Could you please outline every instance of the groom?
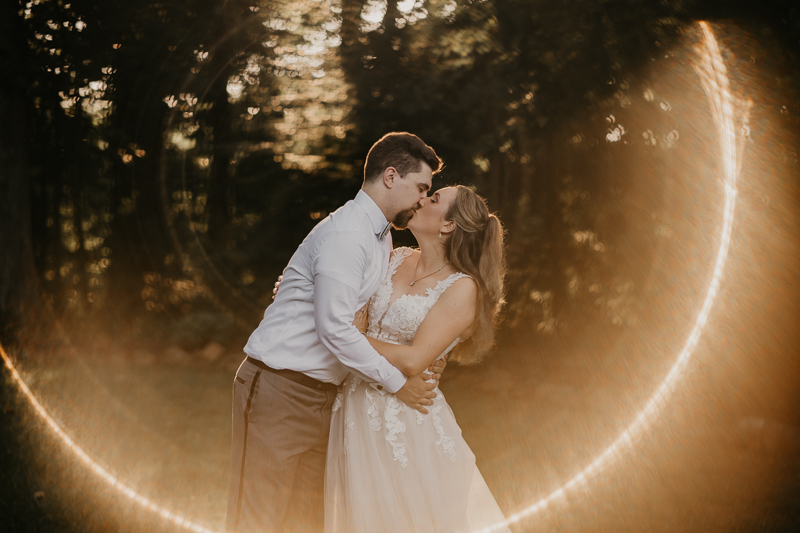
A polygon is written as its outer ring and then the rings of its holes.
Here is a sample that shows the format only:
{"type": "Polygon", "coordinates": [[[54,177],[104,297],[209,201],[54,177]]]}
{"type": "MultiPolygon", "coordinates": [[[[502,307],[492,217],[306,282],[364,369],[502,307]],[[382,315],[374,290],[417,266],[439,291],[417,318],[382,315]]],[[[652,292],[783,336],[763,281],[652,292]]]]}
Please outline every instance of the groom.
{"type": "Polygon", "coordinates": [[[355,313],[365,305],[385,276],[392,247],[390,225],[403,230],[430,189],[432,176],[441,169],[442,162],[433,149],[413,134],[390,132],[372,146],[365,161],[364,182],[357,196],[319,223],[303,241],[286,267],[278,294],[244,348],[247,357],[236,374],[233,393],[233,430],[227,524],[228,531],[270,533],[282,531],[322,531],[325,460],[332,409],[337,387],[351,371],[376,383],[375,387],[392,393],[409,406],[427,414],[426,405],[433,405],[435,383],[426,383],[421,376],[407,377],[381,357],[352,323],[355,313]]]}

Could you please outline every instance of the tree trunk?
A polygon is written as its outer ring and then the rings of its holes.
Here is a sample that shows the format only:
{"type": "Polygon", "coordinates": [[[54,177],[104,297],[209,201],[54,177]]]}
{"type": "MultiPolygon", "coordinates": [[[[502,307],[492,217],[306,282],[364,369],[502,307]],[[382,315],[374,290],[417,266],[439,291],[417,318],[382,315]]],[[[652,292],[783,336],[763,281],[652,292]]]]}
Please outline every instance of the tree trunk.
{"type": "Polygon", "coordinates": [[[231,206],[233,202],[229,172],[230,162],[236,146],[235,132],[232,128],[227,89],[228,76],[235,70],[231,67],[231,63],[239,52],[243,52],[259,41],[252,36],[264,31],[258,20],[262,19],[250,11],[250,3],[243,0],[225,0],[221,7],[215,48],[211,49],[210,68],[216,77],[213,82],[208,96],[213,105],[208,117],[213,131],[213,155],[207,192],[207,207],[209,215],[209,239],[216,249],[226,246],[231,215],[231,206]]]}
{"type": "Polygon", "coordinates": [[[0,309],[0,322],[3,326],[2,337],[14,336],[14,328],[19,324],[27,303],[34,301],[37,291],[35,268],[31,243],[31,223],[30,184],[27,155],[28,130],[25,95],[27,90],[26,51],[16,4],[5,2],[3,12],[0,16],[0,71],[5,74],[0,90],[0,155],[0,196],[4,204],[0,214],[0,309]]]}

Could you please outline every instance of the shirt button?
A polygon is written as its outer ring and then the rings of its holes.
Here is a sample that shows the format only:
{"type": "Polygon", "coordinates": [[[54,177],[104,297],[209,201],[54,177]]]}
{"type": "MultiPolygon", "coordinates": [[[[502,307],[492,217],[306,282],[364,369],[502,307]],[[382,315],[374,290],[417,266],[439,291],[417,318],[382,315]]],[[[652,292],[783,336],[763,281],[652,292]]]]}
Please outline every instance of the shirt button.
{"type": "Polygon", "coordinates": [[[322,384],[320,383],[318,383],[317,386],[318,389],[321,389],[322,388],[322,384]]]}
{"type": "Polygon", "coordinates": [[[378,385],[375,387],[379,390],[383,390],[383,386],[382,385],[378,385]]]}

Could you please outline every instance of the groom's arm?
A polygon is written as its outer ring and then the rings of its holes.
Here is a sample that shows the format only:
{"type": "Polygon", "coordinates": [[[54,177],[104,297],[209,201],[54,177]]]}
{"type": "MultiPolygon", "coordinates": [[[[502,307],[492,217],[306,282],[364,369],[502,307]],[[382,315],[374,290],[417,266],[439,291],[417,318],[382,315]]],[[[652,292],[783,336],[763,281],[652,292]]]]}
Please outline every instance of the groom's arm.
{"type": "Polygon", "coordinates": [[[359,290],[369,262],[369,250],[362,244],[362,236],[355,232],[337,232],[329,236],[316,255],[314,274],[314,302],[315,324],[318,336],[327,349],[345,366],[380,384],[394,394],[405,385],[407,377],[379,354],[352,323],[358,304],[359,290]]]}

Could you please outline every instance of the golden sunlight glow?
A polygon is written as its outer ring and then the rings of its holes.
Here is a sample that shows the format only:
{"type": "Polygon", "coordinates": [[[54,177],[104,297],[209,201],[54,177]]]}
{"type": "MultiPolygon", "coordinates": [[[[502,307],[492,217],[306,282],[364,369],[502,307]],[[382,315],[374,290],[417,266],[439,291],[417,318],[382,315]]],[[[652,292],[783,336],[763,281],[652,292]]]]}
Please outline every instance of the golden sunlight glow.
{"type": "MultiPolygon", "coordinates": [[[[693,328],[675,363],[661,384],[626,430],[589,465],[562,486],[527,508],[508,517],[506,521],[484,529],[479,533],[488,533],[532,516],[565,497],[568,492],[586,486],[589,480],[618,460],[649,427],[665,406],[684,372],[697,345],[719,290],[730,243],[737,192],[736,186],[741,160],[741,146],[737,142],[734,112],[734,99],[731,93],[726,69],[716,40],[708,23],[700,22],[703,46],[698,48],[699,62],[695,67],[711,105],[711,111],[719,134],[725,190],[725,200],[721,238],[712,278],[707,290],[706,296],[693,328]]],[[[743,122],[747,123],[749,104],[745,108],[743,122]]]]}
{"type": "MultiPolygon", "coordinates": [[[[341,61],[340,47],[341,43],[342,6],[340,0],[324,0],[312,3],[282,0],[269,3],[272,16],[263,24],[271,35],[265,45],[274,51],[275,57],[263,59],[265,69],[272,73],[271,83],[277,93],[267,97],[253,91],[248,96],[267,110],[281,111],[281,119],[271,123],[277,140],[271,147],[285,169],[300,168],[307,173],[324,165],[324,157],[320,155],[329,139],[343,139],[354,126],[349,118],[354,102],[347,92],[352,89],[345,79],[341,61]]],[[[246,81],[247,77],[244,71],[240,77],[246,81]]]]}
{"type": "Polygon", "coordinates": [[[78,457],[82,463],[112,487],[143,507],[153,512],[183,528],[200,533],[213,533],[213,530],[196,523],[159,505],[128,486],[89,456],[61,427],[49,414],[32,392],[20,375],[2,346],[0,344],[0,356],[14,379],[37,413],[70,450],[78,457]]]}
{"type": "MultiPolygon", "coordinates": [[[[482,530],[487,533],[530,517],[565,498],[567,494],[587,485],[589,481],[618,460],[647,430],[666,405],[687,367],[705,326],[719,290],[730,243],[737,192],[736,187],[740,164],[741,145],[737,143],[734,99],[731,93],[726,70],[717,42],[709,25],[701,21],[702,47],[698,48],[699,61],[696,67],[703,87],[710,101],[712,114],[719,134],[725,193],[725,200],[721,238],[713,274],[702,306],[690,335],[671,369],[658,388],[625,431],[584,469],[559,488],[530,506],[513,514],[504,522],[482,530]]],[[[192,531],[207,532],[211,530],[164,508],[132,489],[95,461],[77,444],[47,412],[18,373],[10,358],[0,344],[0,354],[14,379],[37,413],[74,454],[91,470],[110,485],[143,507],[152,511],[178,526],[192,531]]],[[[314,47],[308,56],[323,59],[325,46],[310,37],[306,46],[314,47]]],[[[309,118],[287,123],[287,128],[290,123],[293,130],[285,132],[287,137],[302,129],[301,123],[309,118]]],[[[748,104],[743,121],[747,122],[748,104]]],[[[282,56],[285,61],[290,57],[288,53],[282,56]]],[[[362,14],[362,18],[369,22],[369,18],[362,14]]],[[[369,5],[382,5],[379,1],[369,5]]],[[[331,28],[334,35],[338,28],[331,28]]]]}

